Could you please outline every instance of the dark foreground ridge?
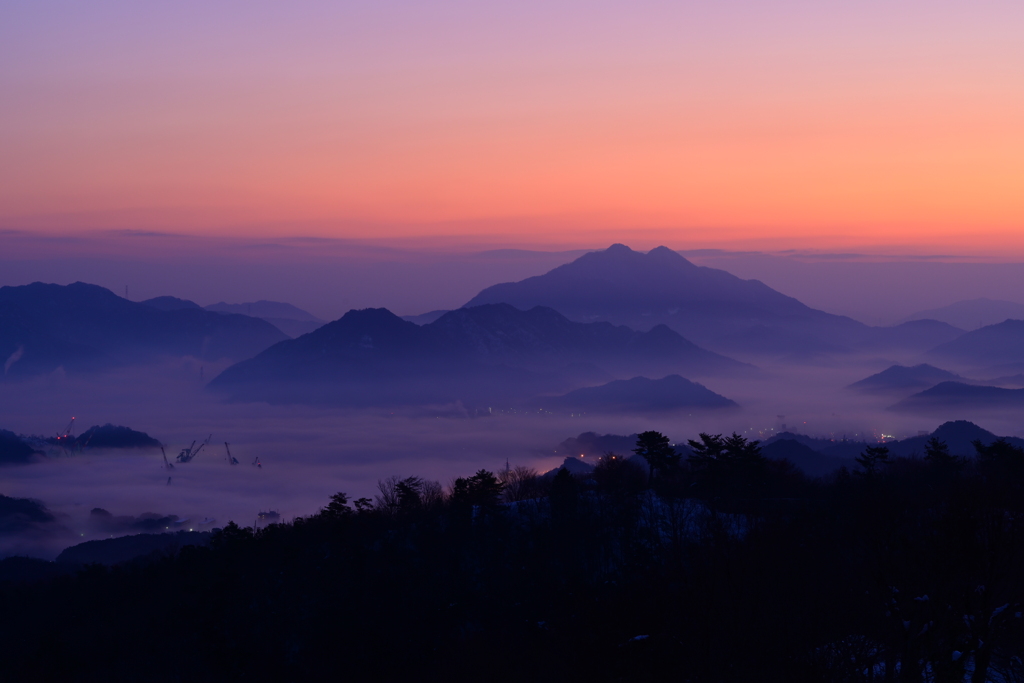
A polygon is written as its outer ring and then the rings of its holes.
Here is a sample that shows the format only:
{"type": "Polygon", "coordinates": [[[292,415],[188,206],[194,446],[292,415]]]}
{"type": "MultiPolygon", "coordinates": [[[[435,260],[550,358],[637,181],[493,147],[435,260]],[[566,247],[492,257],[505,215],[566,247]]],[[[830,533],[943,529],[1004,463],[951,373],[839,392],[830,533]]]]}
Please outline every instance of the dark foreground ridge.
{"type": "Polygon", "coordinates": [[[459,478],[447,492],[435,482],[395,477],[382,481],[375,501],[336,494],[318,514],[254,531],[231,524],[210,537],[208,546],[187,545],[144,562],[90,567],[66,577],[44,562],[32,582],[24,558],[3,561],[11,580],[0,584],[4,680],[119,681],[327,680],[432,681],[1016,681],[1024,675],[1024,450],[1003,440],[977,444],[973,458],[958,458],[937,438],[926,443],[924,458],[897,458],[881,445],[865,446],[854,468],[812,482],[786,462],[770,461],[745,437],[701,434],[683,456],[657,431],[638,434],[633,453],[610,453],[579,477],[563,469],[547,480],[524,468],[459,478]]]}

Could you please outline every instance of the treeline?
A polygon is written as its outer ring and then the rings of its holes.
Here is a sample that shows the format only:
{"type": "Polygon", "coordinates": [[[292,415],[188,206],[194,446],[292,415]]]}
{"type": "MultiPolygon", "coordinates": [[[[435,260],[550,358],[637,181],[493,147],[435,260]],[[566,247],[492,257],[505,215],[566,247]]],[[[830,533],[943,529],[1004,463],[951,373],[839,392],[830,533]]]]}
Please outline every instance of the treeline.
{"type": "Polygon", "coordinates": [[[658,432],[645,432],[631,454],[605,454],[591,475],[542,477],[523,467],[496,474],[483,470],[445,486],[412,476],[383,480],[373,501],[338,493],[315,515],[256,530],[229,524],[205,547],[184,547],[177,555],[113,567],[92,566],[72,577],[0,586],[2,679],[90,681],[318,680],[869,681],[1024,681],[1024,451],[1003,441],[977,446],[976,458],[955,458],[941,442],[931,441],[924,459],[892,458],[883,445],[866,448],[853,471],[842,470],[828,480],[810,480],[789,464],[763,458],[759,445],[740,436],[700,434],[685,458],[658,432]]]}

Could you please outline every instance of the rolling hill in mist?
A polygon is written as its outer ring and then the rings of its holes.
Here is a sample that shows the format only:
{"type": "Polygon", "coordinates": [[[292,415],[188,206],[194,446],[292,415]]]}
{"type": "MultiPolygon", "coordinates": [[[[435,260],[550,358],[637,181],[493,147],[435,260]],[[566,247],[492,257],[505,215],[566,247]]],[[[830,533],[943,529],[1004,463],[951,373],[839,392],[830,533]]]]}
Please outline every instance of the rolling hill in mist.
{"type": "Polygon", "coordinates": [[[17,378],[49,372],[61,366],[68,371],[94,371],[122,365],[151,363],[163,357],[193,357],[206,360],[247,358],[286,338],[282,332],[263,320],[239,315],[225,315],[188,307],[166,310],[127,300],[102,287],[78,282],[67,286],[39,283],[22,286],[0,288],[0,358],[5,359],[4,377],[17,378]]]}
{"type": "Polygon", "coordinates": [[[344,317],[298,339],[282,342],[253,358],[228,368],[209,385],[238,399],[280,402],[328,401],[353,404],[366,403],[464,401],[518,397],[563,391],[628,375],[678,372],[698,376],[755,372],[753,367],[700,348],[663,325],[643,333],[607,323],[577,323],[544,306],[523,311],[507,304],[476,306],[449,312],[434,322],[420,327],[380,308],[348,312],[344,317]]]}
{"type": "Polygon", "coordinates": [[[956,409],[999,409],[1024,407],[1024,389],[1013,389],[1001,387],[966,384],[961,382],[947,381],[912,395],[895,404],[891,409],[899,411],[926,412],[937,408],[956,409]]]}
{"type": "Polygon", "coordinates": [[[997,324],[1009,319],[1024,319],[1024,304],[1008,301],[985,298],[974,299],[959,301],[949,305],[933,309],[920,311],[907,317],[905,321],[928,319],[942,321],[966,330],[973,330],[986,326],[997,324]]]}
{"type": "Polygon", "coordinates": [[[881,348],[888,347],[925,349],[958,336],[963,332],[943,322],[917,322],[890,328],[873,328],[852,319],[816,310],[755,280],[744,280],[722,270],[697,266],[670,249],[661,246],[645,254],[617,243],[606,250],[588,253],[543,275],[487,287],[467,303],[467,307],[491,303],[507,303],[523,309],[544,305],[578,321],[607,321],[645,330],[662,323],[697,343],[713,349],[775,354],[802,354],[818,352],[842,352],[860,348],[881,348]]]}
{"type": "Polygon", "coordinates": [[[1015,320],[1011,319],[968,332],[958,338],[939,345],[929,352],[930,356],[949,360],[967,366],[1006,370],[1024,370],[1024,320],[1015,320]]]}
{"type": "Polygon", "coordinates": [[[885,370],[853,383],[847,387],[853,390],[871,393],[889,393],[911,391],[931,387],[941,382],[948,381],[963,381],[963,378],[956,374],[927,364],[920,364],[912,367],[897,365],[891,366],[885,370]]]}
{"type": "Polygon", "coordinates": [[[735,402],[710,390],[698,383],[692,382],[678,375],[670,375],[664,378],[656,380],[643,377],[636,377],[626,380],[617,380],[598,386],[581,388],[560,396],[537,399],[536,405],[565,412],[654,414],[682,409],[700,410],[738,407],[735,402]]]}
{"type": "Polygon", "coordinates": [[[290,337],[294,338],[312,331],[323,325],[325,321],[291,304],[281,302],[262,300],[248,303],[230,304],[222,302],[203,307],[190,300],[169,296],[161,296],[146,300],[141,303],[166,311],[186,309],[206,310],[218,313],[243,315],[262,319],[273,325],[290,337]]]}
{"type": "Polygon", "coordinates": [[[221,313],[246,315],[260,318],[269,322],[289,336],[294,338],[313,331],[323,325],[325,321],[289,303],[263,300],[254,302],[234,304],[222,302],[206,306],[205,310],[221,313]]]}

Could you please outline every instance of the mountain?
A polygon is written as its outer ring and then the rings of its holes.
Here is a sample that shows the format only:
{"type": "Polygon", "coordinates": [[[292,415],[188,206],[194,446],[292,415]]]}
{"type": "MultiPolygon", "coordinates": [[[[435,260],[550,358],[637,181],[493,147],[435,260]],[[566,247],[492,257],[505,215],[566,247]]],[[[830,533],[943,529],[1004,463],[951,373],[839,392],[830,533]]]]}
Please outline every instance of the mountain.
{"type": "MultiPolygon", "coordinates": [[[[844,465],[851,469],[855,467],[854,458],[861,454],[868,445],[879,445],[875,443],[842,440],[836,441],[787,432],[782,432],[762,442],[762,452],[768,457],[779,459],[788,459],[807,471],[797,458],[809,458],[808,450],[827,458],[824,463],[836,462],[836,467],[844,465]],[[778,442],[787,445],[777,447],[778,442]],[[784,455],[788,452],[792,453],[792,457],[784,455]],[[798,449],[793,443],[803,447],[798,449]]],[[[885,445],[893,456],[906,457],[923,457],[927,441],[933,437],[945,442],[949,447],[952,454],[960,456],[976,456],[972,441],[979,440],[987,446],[999,438],[1003,438],[1015,445],[1024,446],[1024,439],[1015,437],[999,437],[969,421],[958,420],[943,423],[933,432],[895,441],[887,441],[885,445]]]]}
{"type": "Polygon", "coordinates": [[[939,345],[929,351],[929,355],[954,361],[971,366],[1002,367],[1024,365],[1024,320],[1010,319],[969,332],[956,339],[939,345]]]}
{"type": "Polygon", "coordinates": [[[887,393],[927,388],[944,381],[963,381],[962,377],[951,372],[926,364],[922,364],[911,367],[894,365],[881,372],[877,373],[850,385],[846,388],[871,393],[887,393]]]}
{"type": "Polygon", "coordinates": [[[574,457],[566,457],[562,464],[542,474],[541,477],[546,480],[552,479],[557,475],[560,470],[565,469],[572,475],[577,476],[586,476],[592,474],[595,468],[594,466],[574,457]]]}
{"type": "Polygon", "coordinates": [[[633,434],[625,436],[609,434],[599,435],[594,432],[585,432],[576,437],[570,437],[559,444],[553,451],[557,454],[564,454],[571,457],[599,457],[607,453],[615,453],[621,455],[630,455],[636,446],[638,434],[633,434]]]}
{"type": "Polygon", "coordinates": [[[844,438],[837,440],[811,437],[806,435],[784,431],[778,433],[767,439],[762,443],[762,447],[766,447],[778,441],[785,440],[795,441],[818,453],[834,458],[851,460],[861,453],[867,445],[873,445],[863,441],[851,440],[844,438]]]}
{"type": "Polygon", "coordinates": [[[239,399],[281,402],[334,402],[364,404],[403,402],[446,402],[534,396],[562,391],[608,379],[609,373],[633,375],[651,370],[706,375],[753,372],[755,368],[700,348],[663,326],[644,333],[606,323],[574,323],[552,309],[537,307],[525,312],[506,304],[480,306],[451,311],[432,323],[421,326],[405,321],[385,309],[356,310],[298,339],[281,342],[253,358],[228,368],[209,385],[239,399]]]}
{"type": "Polygon", "coordinates": [[[0,429],[0,465],[15,464],[25,464],[31,462],[37,451],[18,436],[12,432],[6,430],[0,429]]]}
{"type": "Polygon", "coordinates": [[[169,311],[185,309],[202,309],[199,305],[192,301],[170,296],[161,296],[142,301],[142,304],[165,311],[169,311]]]}
{"type": "Polygon", "coordinates": [[[607,321],[645,330],[663,324],[703,346],[718,349],[777,354],[840,352],[882,341],[887,333],[898,338],[915,335],[916,327],[899,333],[882,332],[851,319],[815,310],[755,280],[744,280],[722,270],[697,266],[665,246],[644,254],[617,243],[606,250],[588,253],[543,275],[485,288],[466,305],[470,307],[486,304],[507,303],[521,309],[544,305],[578,321],[607,321]]]}
{"type": "Polygon", "coordinates": [[[323,325],[325,321],[289,303],[261,300],[260,301],[235,304],[221,302],[205,307],[209,311],[221,313],[246,315],[260,318],[269,322],[289,336],[294,338],[313,331],[323,325]]]}
{"type": "Polygon", "coordinates": [[[1013,437],[999,437],[971,422],[963,420],[945,422],[930,434],[912,437],[888,444],[892,454],[907,457],[923,457],[927,441],[933,437],[945,442],[953,455],[972,457],[976,456],[976,451],[973,445],[973,441],[980,441],[985,445],[989,445],[999,438],[1003,438],[1014,445],[1024,446],[1024,439],[1013,437]]]}
{"type": "Polygon", "coordinates": [[[417,315],[402,316],[402,319],[420,325],[428,324],[435,321],[445,314],[451,311],[448,310],[440,309],[417,315]]]}
{"type": "Polygon", "coordinates": [[[931,319],[945,322],[956,327],[967,330],[973,330],[1002,322],[1008,319],[1024,319],[1024,304],[1007,301],[979,298],[977,299],[959,301],[943,307],[918,312],[904,319],[908,321],[926,319],[931,319]]]}
{"type": "Polygon", "coordinates": [[[762,446],[762,453],[766,458],[774,460],[786,460],[790,462],[810,477],[821,477],[832,473],[843,467],[852,468],[856,462],[851,458],[840,458],[827,455],[815,450],[795,439],[777,439],[762,446]]]}
{"type": "Polygon", "coordinates": [[[996,385],[1008,385],[1014,387],[1024,387],[1024,373],[1018,373],[1014,375],[997,377],[986,381],[985,384],[996,385]]]}
{"type": "Polygon", "coordinates": [[[966,334],[964,330],[941,321],[929,319],[920,319],[889,327],[873,327],[868,339],[862,343],[864,349],[887,349],[916,350],[923,351],[932,348],[938,344],[949,342],[966,334]]]}
{"type": "Polygon", "coordinates": [[[553,408],[565,412],[612,413],[646,413],[663,412],[684,409],[712,409],[737,407],[736,403],[708,389],[701,384],[692,382],[678,375],[670,375],[662,379],[656,380],[638,376],[628,380],[616,380],[600,386],[580,388],[561,396],[537,399],[536,404],[547,409],[553,408]]]}
{"type": "Polygon", "coordinates": [[[153,362],[164,356],[190,356],[207,360],[248,358],[286,337],[266,321],[239,315],[223,315],[189,307],[166,310],[121,298],[105,288],[80,282],[65,286],[38,283],[22,286],[0,288],[0,358],[5,359],[4,377],[23,377],[49,372],[61,366],[70,371],[101,370],[112,366],[153,362]]]}
{"type": "Polygon", "coordinates": [[[890,407],[891,410],[904,411],[926,411],[938,408],[981,409],[1015,408],[1024,406],[1024,389],[1012,389],[1000,387],[967,384],[953,381],[947,381],[912,395],[890,407]]]}
{"type": "Polygon", "coordinates": [[[102,426],[94,425],[73,440],[73,445],[82,448],[115,449],[144,448],[157,448],[161,446],[160,442],[145,433],[122,426],[116,426],[108,423],[102,426]]]}
{"type": "Polygon", "coordinates": [[[174,555],[184,546],[205,546],[209,544],[212,533],[180,530],[172,533],[146,533],[107,539],[87,541],[64,549],[54,561],[59,564],[87,565],[98,564],[110,566],[143,558],[153,560],[174,555]]]}

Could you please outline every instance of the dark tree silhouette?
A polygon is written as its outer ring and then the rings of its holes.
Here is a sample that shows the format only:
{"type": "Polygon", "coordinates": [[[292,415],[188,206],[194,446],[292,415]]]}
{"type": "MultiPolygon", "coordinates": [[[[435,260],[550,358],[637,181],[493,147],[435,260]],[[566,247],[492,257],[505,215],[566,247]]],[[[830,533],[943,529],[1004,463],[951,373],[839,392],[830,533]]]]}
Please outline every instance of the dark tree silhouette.
{"type": "Polygon", "coordinates": [[[653,482],[656,474],[664,474],[679,466],[680,456],[671,445],[668,437],[657,431],[645,431],[639,435],[633,452],[646,460],[649,468],[649,481],[653,482]]]}
{"type": "Polygon", "coordinates": [[[556,474],[552,481],[549,497],[553,519],[558,522],[566,520],[575,516],[579,505],[579,484],[566,468],[562,468],[556,474]]]}
{"type": "Polygon", "coordinates": [[[882,467],[889,463],[889,457],[890,451],[888,447],[884,446],[867,446],[862,454],[855,459],[861,469],[854,471],[854,474],[868,478],[872,478],[880,474],[882,467]]]}
{"type": "Polygon", "coordinates": [[[321,510],[321,514],[328,518],[341,519],[350,516],[354,514],[352,509],[348,504],[348,495],[342,491],[331,495],[329,504],[321,510]]]}
{"type": "Polygon", "coordinates": [[[759,495],[768,470],[768,460],[762,455],[759,440],[751,441],[736,432],[725,438],[720,435],[699,434],[699,440],[689,440],[688,444],[694,453],[687,460],[701,493],[712,497],[747,498],[759,495]]]}
{"type": "Polygon", "coordinates": [[[453,503],[461,505],[479,506],[485,508],[493,508],[497,506],[503,489],[502,484],[492,472],[482,469],[469,478],[457,478],[453,484],[451,497],[453,503]]]}
{"type": "Polygon", "coordinates": [[[961,459],[951,454],[948,445],[943,441],[933,436],[926,442],[924,460],[934,467],[942,471],[949,471],[957,469],[963,464],[961,459]]]}

